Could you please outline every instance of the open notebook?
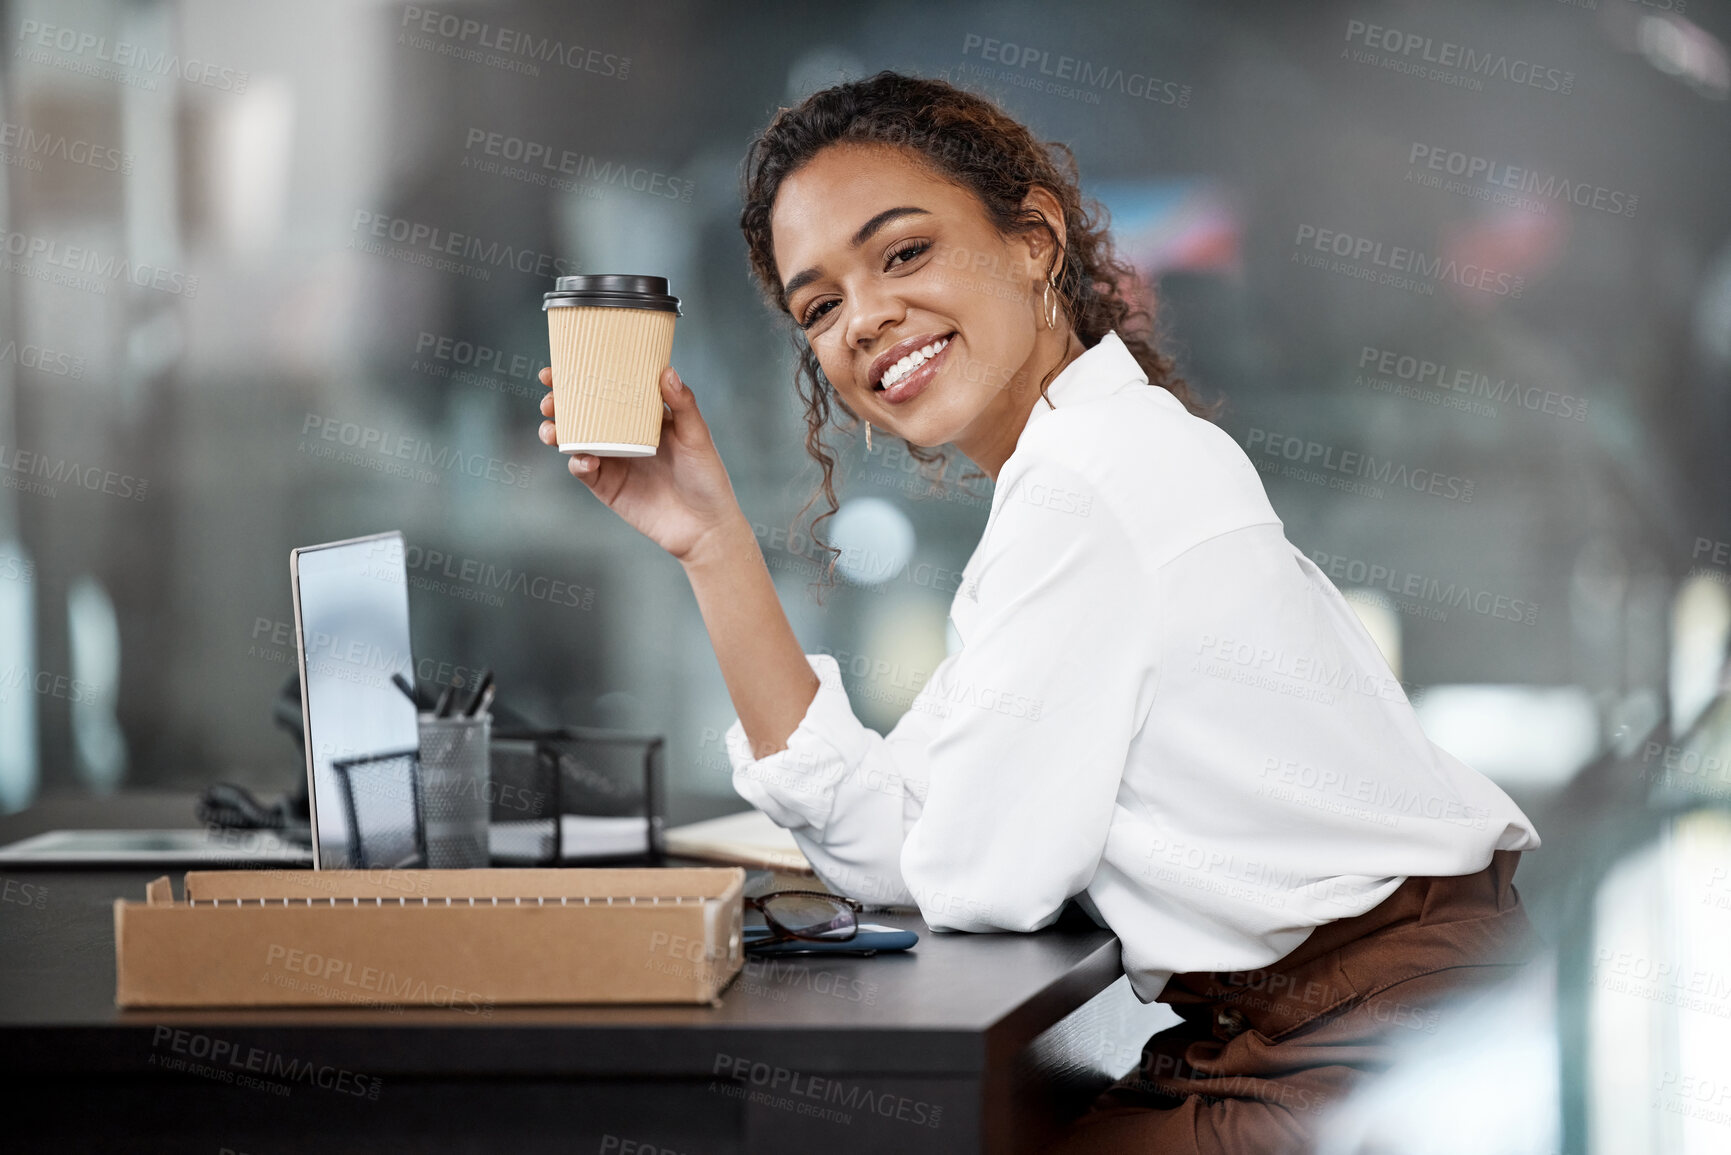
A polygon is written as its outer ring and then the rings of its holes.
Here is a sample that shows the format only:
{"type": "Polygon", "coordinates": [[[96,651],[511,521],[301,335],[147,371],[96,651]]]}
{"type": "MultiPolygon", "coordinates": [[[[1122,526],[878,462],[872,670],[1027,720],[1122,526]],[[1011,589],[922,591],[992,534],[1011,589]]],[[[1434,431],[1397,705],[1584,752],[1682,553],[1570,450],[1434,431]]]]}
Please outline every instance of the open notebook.
{"type": "Polygon", "coordinates": [[[665,832],[665,848],[668,854],[714,862],[767,869],[782,873],[813,877],[813,871],[792,835],[754,807],[748,810],[670,829],[665,832]]]}

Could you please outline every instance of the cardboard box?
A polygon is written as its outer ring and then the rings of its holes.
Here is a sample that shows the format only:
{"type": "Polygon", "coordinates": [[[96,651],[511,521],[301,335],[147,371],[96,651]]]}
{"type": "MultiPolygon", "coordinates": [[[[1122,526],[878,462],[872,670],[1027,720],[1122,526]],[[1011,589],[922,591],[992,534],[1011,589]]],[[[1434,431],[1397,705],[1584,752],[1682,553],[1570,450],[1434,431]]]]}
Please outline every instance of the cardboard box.
{"type": "Polygon", "coordinates": [[[711,1003],[742,966],[743,870],[736,868],[679,869],[534,869],[306,871],[270,870],[187,872],[184,901],[176,902],[167,876],[149,883],[146,902],[114,902],[118,1006],[446,1006],[471,1014],[494,1005],[550,1003],[711,1003]]]}

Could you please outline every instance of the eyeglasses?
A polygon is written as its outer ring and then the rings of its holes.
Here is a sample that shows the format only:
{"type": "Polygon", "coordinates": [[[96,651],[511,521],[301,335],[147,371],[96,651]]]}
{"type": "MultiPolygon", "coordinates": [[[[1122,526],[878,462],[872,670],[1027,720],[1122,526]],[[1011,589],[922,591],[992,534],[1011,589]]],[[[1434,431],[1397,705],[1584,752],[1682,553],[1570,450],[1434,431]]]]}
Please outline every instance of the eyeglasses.
{"type": "Polygon", "coordinates": [[[761,913],[772,934],[767,938],[755,940],[754,945],[793,940],[835,942],[852,940],[858,931],[858,914],[864,908],[858,900],[827,893],[803,891],[779,891],[744,899],[745,906],[761,913]]]}

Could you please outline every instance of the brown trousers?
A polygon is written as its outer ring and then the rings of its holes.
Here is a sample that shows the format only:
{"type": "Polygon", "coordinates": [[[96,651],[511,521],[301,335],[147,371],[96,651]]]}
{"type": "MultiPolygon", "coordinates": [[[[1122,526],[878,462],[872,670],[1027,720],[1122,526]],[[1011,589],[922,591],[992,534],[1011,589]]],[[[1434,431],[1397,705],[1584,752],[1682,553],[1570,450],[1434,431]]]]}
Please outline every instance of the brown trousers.
{"type": "Polygon", "coordinates": [[[1320,925],[1299,948],[1262,971],[1175,974],[1158,997],[1185,1020],[1148,1040],[1138,1067],[1110,1087],[1050,1150],[1065,1155],[1126,1152],[1171,1155],[1232,1152],[1241,1155],[1306,1151],[1320,1116],[1367,1077],[1390,1066],[1396,1039],[1434,1030],[1454,999],[1485,990],[1515,973],[1541,947],[1512,884],[1520,852],[1496,851],[1488,868],[1470,876],[1409,878],[1379,905],[1361,915],[1320,925]]]}

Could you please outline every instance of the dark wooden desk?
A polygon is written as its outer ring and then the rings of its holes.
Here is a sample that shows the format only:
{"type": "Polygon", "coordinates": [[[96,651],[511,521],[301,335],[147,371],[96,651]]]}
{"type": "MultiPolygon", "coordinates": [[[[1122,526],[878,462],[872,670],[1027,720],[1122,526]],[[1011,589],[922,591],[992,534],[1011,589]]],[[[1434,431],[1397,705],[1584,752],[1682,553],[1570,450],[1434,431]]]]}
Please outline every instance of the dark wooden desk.
{"type": "MultiPolygon", "coordinates": [[[[959,935],[931,933],[915,915],[880,917],[923,934],[915,952],[864,959],[754,961],[725,993],[721,1007],[496,1007],[484,1016],[441,1008],[123,1012],[115,1008],[111,900],[141,895],[151,872],[7,870],[0,880],[0,1071],[6,1085],[5,1144],[8,1150],[311,1152],[612,1152],[616,1155],[714,1155],[729,1153],[1032,1151],[1136,1053],[1169,1012],[1137,1003],[1121,980],[1117,940],[1081,918],[1036,935],[959,935]],[[254,1047],[296,1078],[263,1078],[244,1064],[254,1047]]],[[[48,808],[0,822],[0,841],[66,821],[48,808]]]]}

